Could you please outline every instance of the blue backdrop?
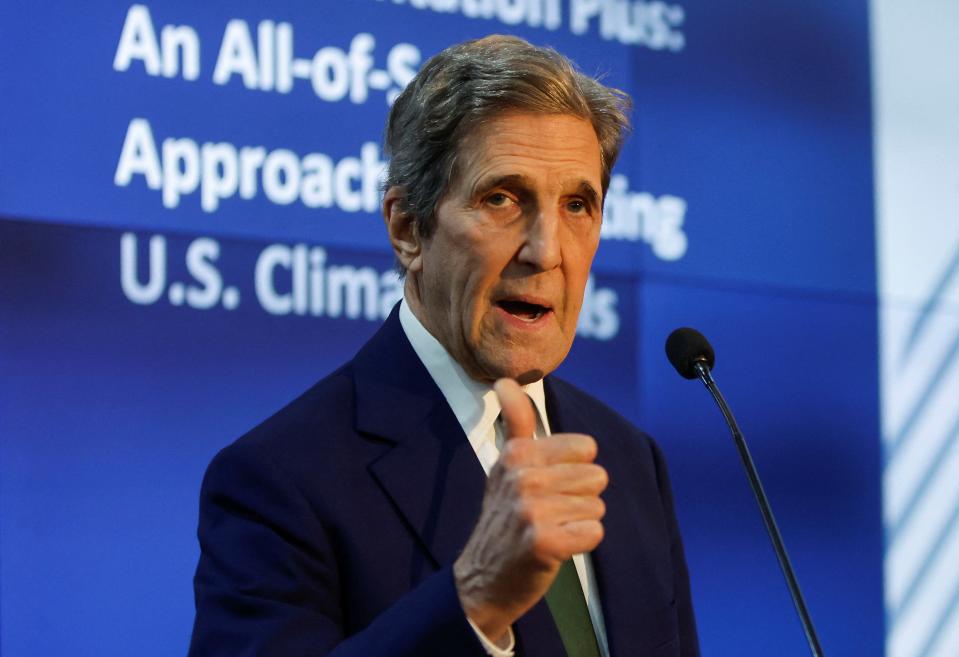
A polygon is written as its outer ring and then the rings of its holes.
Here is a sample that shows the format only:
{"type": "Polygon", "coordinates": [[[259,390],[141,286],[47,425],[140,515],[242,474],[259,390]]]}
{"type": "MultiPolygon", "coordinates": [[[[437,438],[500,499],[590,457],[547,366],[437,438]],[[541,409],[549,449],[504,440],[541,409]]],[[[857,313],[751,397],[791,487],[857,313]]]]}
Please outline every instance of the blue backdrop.
{"type": "Polygon", "coordinates": [[[453,42],[494,32],[513,33],[556,48],[635,97],[635,131],[614,173],[601,245],[573,353],[560,370],[658,437],[669,458],[705,655],[807,655],[803,636],[723,420],[701,386],[677,378],[662,354],[665,336],[678,325],[698,326],[718,349],[717,376],[746,431],[828,654],[877,656],[884,650],[877,321],[867,5],[863,0],[802,7],[788,2],[592,0],[284,2],[41,3],[7,2],[0,11],[0,313],[0,588],[0,651],[8,657],[181,655],[191,628],[197,494],[203,470],[214,453],[343,361],[371,334],[400,292],[377,208],[381,131],[390,100],[426,58],[453,42]]]}

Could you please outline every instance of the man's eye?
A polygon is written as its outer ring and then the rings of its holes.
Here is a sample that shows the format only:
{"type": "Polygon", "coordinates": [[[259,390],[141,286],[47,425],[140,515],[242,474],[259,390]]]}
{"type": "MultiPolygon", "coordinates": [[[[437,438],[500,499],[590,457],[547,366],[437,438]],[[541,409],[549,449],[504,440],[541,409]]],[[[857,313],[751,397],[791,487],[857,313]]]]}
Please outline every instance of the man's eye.
{"type": "Polygon", "coordinates": [[[583,213],[588,210],[588,206],[583,200],[579,199],[574,199],[568,202],[567,207],[571,212],[576,213],[583,213]]]}
{"type": "Polygon", "coordinates": [[[494,193],[487,197],[486,202],[490,205],[500,207],[508,205],[511,201],[510,197],[505,194],[501,193],[494,193]]]}

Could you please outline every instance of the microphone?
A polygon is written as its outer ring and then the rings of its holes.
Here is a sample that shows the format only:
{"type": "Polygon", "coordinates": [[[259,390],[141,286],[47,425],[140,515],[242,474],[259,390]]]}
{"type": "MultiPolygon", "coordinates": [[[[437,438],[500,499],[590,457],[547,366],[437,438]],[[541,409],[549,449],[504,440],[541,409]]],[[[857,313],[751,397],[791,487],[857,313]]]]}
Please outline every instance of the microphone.
{"type": "Polygon", "coordinates": [[[700,378],[719,407],[730,430],[761,512],[765,525],[802,625],[813,656],[823,657],[822,649],[768,500],[741,430],[712,376],[711,371],[715,363],[714,350],[705,337],[695,329],[685,327],[674,330],[668,337],[665,347],[668,359],[682,377],[689,379],[700,378]]]}
{"type": "Polygon", "coordinates": [[[699,376],[698,371],[694,364],[702,362],[708,369],[712,369],[715,363],[715,355],[712,347],[704,336],[696,330],[691,328],[680,328],[675,330],[668,336],[665,347],[669,361],[684,378],[693,379],[699,376]]]}

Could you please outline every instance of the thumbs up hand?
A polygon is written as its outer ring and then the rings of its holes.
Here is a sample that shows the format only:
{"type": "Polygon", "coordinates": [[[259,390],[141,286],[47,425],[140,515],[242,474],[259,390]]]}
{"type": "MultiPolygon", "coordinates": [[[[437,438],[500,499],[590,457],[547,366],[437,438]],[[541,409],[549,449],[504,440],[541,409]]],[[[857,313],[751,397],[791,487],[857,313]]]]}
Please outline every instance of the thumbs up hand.
{"type": "Polygon", "coordinates": [[[533,402],[513,379],[501,379],[493,386],[501,406],[507,438],[504,448],[488,479],[480,517],[462,553],[454,565],[454,576],[460,601],[467,615],[492,640],[502,639],[511,625],[543,597],[555,578],[561,564],[575,554],[592,551],[604,537],[601,519],[605,512],[605,505],[599,496],[609,483],[606,471],[594,462],[597,449],[595,439],[583,434],[554,434],[547,439],[532,440],[537,423],[533,402]]]}

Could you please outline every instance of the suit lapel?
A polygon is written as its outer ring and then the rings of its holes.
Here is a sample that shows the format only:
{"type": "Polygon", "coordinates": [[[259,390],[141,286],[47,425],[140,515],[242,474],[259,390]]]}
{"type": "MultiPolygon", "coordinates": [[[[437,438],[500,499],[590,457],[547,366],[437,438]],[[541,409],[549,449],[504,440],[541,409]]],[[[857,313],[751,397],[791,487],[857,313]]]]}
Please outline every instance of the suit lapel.
{"type": "Polygon", "coordinates": [[[382,438],[392,443],[392,448],[370,464],[369,470],[385,493],[392,501],[437,567],[452,563],[462,548],[479,514],[485,483],[485,475],[452,410],[413,350],[399,322],[397,306],[379,331],[357,355],[354,361],[357,406],[356,425],[360,432],[382,438]]]}

